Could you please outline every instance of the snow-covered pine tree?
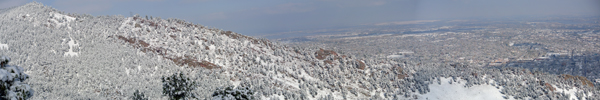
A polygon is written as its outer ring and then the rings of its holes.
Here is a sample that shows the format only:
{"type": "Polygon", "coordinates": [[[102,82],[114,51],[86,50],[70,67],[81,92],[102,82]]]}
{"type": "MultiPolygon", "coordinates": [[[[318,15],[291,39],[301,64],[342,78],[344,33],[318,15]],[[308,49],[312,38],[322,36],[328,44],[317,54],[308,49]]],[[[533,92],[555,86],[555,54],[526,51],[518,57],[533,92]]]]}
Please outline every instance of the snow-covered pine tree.
{"type": "Polygon", "coordinates": [[[19,66],[12,66],[7,64],[10,62],[10,58],[5,56],[1,56],[3,57],[0,57],[0,81],[0,95],[2,99],[3,100],[20,100],[27,99],[33,96],[34,91],[30,88],[31,87],[27,84],[21,82],[29,78],[28,74],[23,73],[23,68],[19,66]]]}
{"type": "Polygon", "coordinates": [[[133,93],[135,94],[130,98],[133,100],[148,100],[148,98],[143,94],[145,93],[140,93],[139,90],[137,90],[133,93]]]}
{"type": "Polygon", "coordinates": [[[217,90],[212,94],[213,98],[211,99],[216,100],[251,100],[255,99],[253,96],[254,92],[247,87],[238,87],[234,89],[233,86],[228,86],[230,87],[222,88],[217,88],[217,90]]]}
{"type": "Polygon", "coordinates": [[[168,98],[171,100],[186,100],[186,98],[196,98],[196,96],[192,91],[196,89],[197,85],[197,83],[189,78],[185,77],[182,72],[178,74],[174,74],[169,77],[162,77],[163,87],[163,94],[170,97],[168,98]]]}

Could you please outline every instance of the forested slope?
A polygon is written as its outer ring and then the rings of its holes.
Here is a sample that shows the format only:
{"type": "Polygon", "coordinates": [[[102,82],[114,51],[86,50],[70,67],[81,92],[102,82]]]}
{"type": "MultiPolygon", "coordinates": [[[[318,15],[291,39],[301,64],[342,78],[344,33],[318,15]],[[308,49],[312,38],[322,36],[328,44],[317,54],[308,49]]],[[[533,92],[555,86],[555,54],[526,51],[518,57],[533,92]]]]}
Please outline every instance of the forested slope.
{"type": "Polygon", "coordinates": [[[575,94],[580,97],[597,98],[598,89],[584,82],[560,78],[556,75],[516,68],[489,69],[466,64],[435,62],[425,63],[392,59],[386,60],[376,59],[358,59],[350,55],[339,54],[335,51],[322,49],[318,47],[291,47],[264,39],[250,37],[229,31],[213,28],[176,19],[162,19],[157,17],[136,15],[131,17],[115,16],[94,16],[82,14],[71,14],[59,11],[39,3],[33,2],[22,6],[0,10],[0,44],[7,44],[0,49],[0,54],[12,57],[11,64],[22,66],[30,77],[26,82],[35,90],[33,99],[125,99],[133,95],[136,89],[145,92],[150,99],[167,99],[162,94],[161,77],[181,72],[189,76],[200,84],[194,92],[201,98],[211,98],[211,94],[219,87],[236,86],[249,87],[257,98],[304,99],[319,99],[323,98],[336,99],[422,99],[430,97],[430,84],[434,84],[462,82],[464,87],[479,86],[493,86],[492,98],[512,97],[525,98],[568,98],[569,94],[563,94],[558,89],[576,88],[575,94]]]}

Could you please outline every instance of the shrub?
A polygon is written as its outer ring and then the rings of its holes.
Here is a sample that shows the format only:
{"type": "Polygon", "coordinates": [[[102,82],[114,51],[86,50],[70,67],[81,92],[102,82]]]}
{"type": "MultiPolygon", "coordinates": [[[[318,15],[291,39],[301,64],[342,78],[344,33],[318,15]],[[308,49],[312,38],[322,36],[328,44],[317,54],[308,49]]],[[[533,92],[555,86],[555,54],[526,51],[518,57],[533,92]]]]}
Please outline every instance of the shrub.
{"type": "Polygon", "coordinates": [[[231,86],[230,86],[226,88],[217,88],[217,90],[212,94],[213,98],[211,99],[216,100],[252,100],[254,99],[253,95],[253,91],[251,90],[247,87],[239,87],[235,89],[231,86]]]}
{"type": "Polygon", "coordinates": [[[145,93],[140,93],[139,90],[137,90],[133,93],[135,94],[130,98],[133,100],[148,100],[147,96],[146,98],[144,94],[145,93]]]}
{"type": "Polygon", "coordinates": [[[168,77],[162,77],[163,87],[163,94],[170,97],[168,98],[171,100],[180,100],[188,98],[186,97],[196,98],[195,94],[192,93],[192,91],[196,89],[197,83],[194,81],[184,76],[183,73],[178,73],[180,74],[173,74],[172,76],[168,77]]]}
{"type": "Polygon", "coordinates": [[[19,66],[14,66],[8,65],[10,58],[5,56],[1,56],[0,59],[0,96],[1,100],[20,100],[27,99],[33,96],[34,91],[30,87],[28,84],[22,83],[21,82],[29,78],[29,76],[28,75],[23,73],[23,68],[19,66]]]}

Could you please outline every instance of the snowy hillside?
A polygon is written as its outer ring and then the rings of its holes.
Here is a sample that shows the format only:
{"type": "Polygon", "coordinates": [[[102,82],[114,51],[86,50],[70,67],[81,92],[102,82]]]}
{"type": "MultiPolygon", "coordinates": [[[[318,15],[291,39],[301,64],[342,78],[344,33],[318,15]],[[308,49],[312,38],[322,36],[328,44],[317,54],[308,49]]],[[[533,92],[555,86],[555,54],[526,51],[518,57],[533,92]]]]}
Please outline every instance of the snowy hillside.
{"type": "Polygon", "coordinates": [[[517,68],[486,68],[461,64],[439,62],[423,63],[393,59],[386,60],[378,59],[361,59],[318,47],[291,47],[264,39],[245,36],[234,32],[211,28],[177,19],[165,19],[136,15],[132,17],[114,16],[96,16],[64,13],[36,2],[0,11],[0,55],[12,57],[12,65],[22,66],[30,77],[26,82],[35,91],[33,99],[127,99],[137,90],[144,92],[152,99],[167,99],[162,94],[161,78],[181,71],[201,84],[195,91],[201,98],[211,98],[211,94],[219,87],[236,86],[250,87],[257,98],[265,99],[461,99],[465,96],[476,96],[488,99],[523,99],[527,98],[538,99],[600,98],[596,82],[574,76],[557,75],[517,68]],[[447,96],[448,91],[466,91],[460,96],[447,96]],[[482,91],[482,93],[476,93],[472,91],[482,91]]]}

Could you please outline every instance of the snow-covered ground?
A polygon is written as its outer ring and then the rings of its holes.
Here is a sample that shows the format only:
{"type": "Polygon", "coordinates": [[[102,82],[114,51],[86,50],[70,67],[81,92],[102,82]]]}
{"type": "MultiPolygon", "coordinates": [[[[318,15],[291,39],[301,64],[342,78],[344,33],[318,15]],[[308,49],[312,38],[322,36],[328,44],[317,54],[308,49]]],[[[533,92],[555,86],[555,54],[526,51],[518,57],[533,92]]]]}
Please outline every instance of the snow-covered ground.
{"type": "MultiPolygon", "coordinates": [[[[317,58],[319,47],[292,47],[219,29],[210,28],[176,19],[169,19],[114,16],[99,16],[68,14],[34,3],[6,11],[0,15],[0,29],[0,33],[1,41],[9,41],[0,47],[7,48],[9,43],[11,50],[0,50],[0,54],[9,56],[15,60],[13,64],[23,66],[32,77],[28,82],[37,93],[32,99],[126,99],[136,90],[142,91],[152,99],[167,99],[162,95],[160,78],[181,71],[200,84],[196,91],[201,99],[210,97],[212,92],[218,87],[235,86],[248,86],[255,91],[258,98],[265,99],[277,98],[284,99],[393,99],[400,96],[407,97],[419,94],[419,99],[497,99],[505,96],[497,92],[504,88],[499,89],[489,85],[476,85],[465,88],[464,85],[482,80],[475,72],[490,74],[486,78],[509,83],[517,79],[522,80],[529,77],[512,77],[518,74],[507,74],[525,71],[502,70],[460,67],[434,63],[423,63],[399,60],[361,59],[349,55],[337,54],[325,55],[317,58]],[[431,77],[449,76],[450,75],[471,80],[449,84],[449,78],[440,78],[442,84],[427,84],[431,77]],[[413,92],[417,91],[426,90],[423,94],[413,92]]],[[[541,79],[536,81],[557,82],[549,79],[541,79]]]]}
{"type": "Polygon", "coordinates": [[[0,43],[0,50],[7,49],[8,49],[8,44],[4,44],[0,43]]]}
{"type": "Polygon", "coordinates": [[[435,83],[429,85],[430,91],[429,93],[423,94],[420,95],[419,100],[505,100],[503,97],[504,95],[500,93],[500,89],[497,88],[493,86],[487,84],[481,85],[477,85],[469,87],[465,87],[465,80],[461,79],[460,79],[456,82],[455,82],[450,78],[440,77],[441,84],[437,84],[437,82],[433,82],[435,83]]]}
{"type": "Polygon", "coordinates": [[[75,39],[74,41],[71,37],[70,40],[68,42],[69,50],[66,52],[64,54],[65,58],[67,56],[71,57],[78,56],[79,52],[74,52],[73,49],[74,48],[78,49],[79,43],[75,43],[75,39]]]}
{"type": "Polygon", "coordinates": [[[50,13],[50,18],[48,18],[47,25],[51,25],[56,28],[60,28],[65,27],[70,30],[71,29],[73,28],[70,26],[70,22],[72,22],[77,19],[76,18],[65,15],[58,13],[50,13]]]}
{"type": "MultiPolygon", "coordinates": [[[[578,93],[582,93],[583,92],[582,90],[578,90],[576,87],[566,88],[562,89],[564,88],[559,88],[555,85],[551,85],[554,87],[555,87],[556,91],[554,92],[559,93],[564,93],[568,95],[569,95],[569,100],[579,100],[581,99],[577,98],[576,94],[578,93]]],[[[594,95],[593,93],[589,92],[587,93],[583,93],[584,95],[582,96],[587,97],[594,95]]],[[[584,98],[582,99],[580,100],[587,100],[584,98]]]]}

